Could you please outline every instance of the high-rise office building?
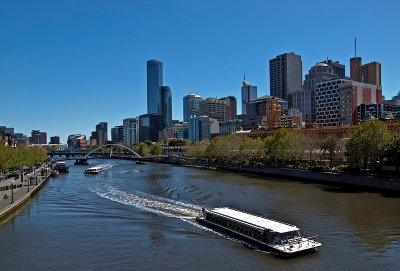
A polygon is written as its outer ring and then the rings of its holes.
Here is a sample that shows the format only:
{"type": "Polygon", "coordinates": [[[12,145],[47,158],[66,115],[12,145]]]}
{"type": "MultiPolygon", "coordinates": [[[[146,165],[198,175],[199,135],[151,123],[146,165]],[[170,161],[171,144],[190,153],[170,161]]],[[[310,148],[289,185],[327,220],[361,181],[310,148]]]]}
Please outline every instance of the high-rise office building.
{"type": "Polygon", "coordinates": [[[382,86],[381,73],[381,64],[378,62],[373,62],[362,65],[362,61],[361,57],[355,57],[350,59],[350,79],[354,81],[370,84],[380,86],[382,86]]]}
{"type": "Polygon", "coordinates": [[[140,118],[137,117],[133,118],[127,118],[123,120],[123,143],[126,147],[130,147],[134,144],[139,142],[139,119],[140,118]]]}
{"type": "Polygon", "coordinates": [[[123,126],[116,126],[112,128],[111,129],[111,142],[114,144],[118,144],[123,142],[123,126]]]}
{"type": "Polygon", "coordinates": [[[370,62],[372,63],[365,64],[361,66],[361,73],[360,78],[361,76],[361,82],[374,85],[381,86],[382,86],[381,73],[381,64],[378,62],[370,62]]]}
{"type": "Polygon", "coordinates": [[[60,144],[60,137],[58,136],[52,136],[54,137],[50,137],[50,144],[60,144]]]}
{"type": "Polygon", "coordinates": [[[92,131],[91,134],[91,136],[89,138],[89,144],[92,148],[93,147],[97,146],[97,136],[96,131],[92,131]]]}
{"type": "Polygon", "coordinates": [[[339,91],[342,84],[348,81],[343,79],[336,79],[316,84],[316,89],[315,93],[316,97],[316,123],[320,126],[340,126],[340,95],[339,91]]]}
{"type": "Polygon", "coordinates": [[[159,133],[163,128],[163,124],[162,115],[158,114],[145,114],[139,116],[139,141],[141,142],[148,141],[157,142],[159,139],[159,133]]]}
{"type": "Polygon", "coordinates": [[[298,89],[302,82],[302,65],[301,56],[297,55],[291,51],[290,53],[286,53],[269,60],[270,78],[270,95],[279,98],[286,99],[289,92],[293,90],[298,89]]]}
{"type": "Polygon", "coordinates": [[[235,97],[233,96],[230,96],[222,98],[219,99],[225,101],[226,105],[226,121],[234,120],[237,119],[237,101],[235,97]]]}
{"type": "Polygon", "coordinates": [[[108,138],[108,133],[107,122],[100,122],[100,123],[96,125],[96,138],[97,146],[101,146],[102,145],[107,144],[108,138]]]}
{"type": "Polygon", "coordinates": [[[161,89],[163,85],[163,65],[161,61],[153,60],[149,60],[147,63],[147,114],[157,114],[162,115],[162,110],[161,99],[162,101],[161,93],[161,89]]]}
{"type": "Polygon", "coordinates": [[[330,60],[324,60],[326,61],[319,62],[314,65],[305,76],[305,79],[302,87],[297,90],[291,92],[288,96],[289,108],[292,109],[299,109],[302,113],[302,118],[307,124],[314,123],[316,119],[315,95],[316,85],[318,83],[335,79],[341,79],[345,78],[345,66],[337,62],[330,60]]]}
{"type": "Polygon", "coordinates": [[[200,102],[200,115],[203,116],[207,116],[211,118],[213,118],[219,121],[226,121],[226,104],[225,100],[220,100],[216,98],[208,98],[205,100],[200,102]]]}
{"type": "Polygon", "coordinates": [[[184,122],[188,122],[191,116],[196,116],[200,115],[199,109],[200,103],[200,102],[204,100],[198,95],[193,93],[189,93],[189,94],[183,97],[183,120],[184,122]]]}
{"type": "Polygon", "coordinates": [[[257,97],[257,86],[253,86],[247,81],[246,81],[244,77],[242,88],[241,86],[242,107],[242,115],[246,115],[248,113],[247,110],[249,102],[256,99],[257,97]]]}
{"type": "Polygon", "coordinates": [[[162,111],[163,127],[170,127],[172,124],[172,93],[170,87],[166,86],[162,86],[161,89],[161,101],[162,99],[161,107],[162,111]]]}
{"type": "Polygon", "coordinates": [[[357,124],[357,106],[364,104],[368,105],[371,104],[382,104],[382,91],[380,86],[364,83],[353,81],[347,81],[339,86],[339,93],[340,115],[340,125],[348,125],[357,124]]]}
{"type": "Polygon", "coordinates": [[[47,144],[47,133],[45,132],[40,132],[40,130],[32,130],[31,135],[30,139],[29,137],[30,144],[47,144]]]}

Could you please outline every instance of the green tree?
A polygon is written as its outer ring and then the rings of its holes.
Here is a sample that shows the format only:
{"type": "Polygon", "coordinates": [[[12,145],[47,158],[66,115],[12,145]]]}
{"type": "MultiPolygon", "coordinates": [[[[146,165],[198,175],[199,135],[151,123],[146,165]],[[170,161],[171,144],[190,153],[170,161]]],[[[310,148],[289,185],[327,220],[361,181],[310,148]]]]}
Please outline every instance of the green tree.
{"type": "Polygon", "coordinates": [[[265,155],[268,161],[274,163],[278,162],[291,161],[297,160],[302,158],[304,154],[305,149],[304,144],[304,135],[298,130],[289,129],[281,128],[272,136],[268,137],[264,140],[265,150],[265,155]]]}
{"type": "Polygon", "coordinates": [[[208,158],[208,159],[223,162],[225,162],[227,157],[229,156],[227,146],[227,139],[224,137],[215,137],[210,141],[208,146],[206,150],[206,154],[208,158]]]}
{"type": "Polygon", "coordinates": [[[346,145],[346,155],[353,166],[361,161],[363,163],[363,167],[367,168],[369,162],[374,162],[380,160],[390,142],[391,135],[386,125],[380,121],[376,119],[367,121],[362,124],[358,128],[350,138],[346,145]]]}
{"type": "Polygon", "coordinates": [[[392,161],[395,162],[396,166],[396,174],[399,174],[400,162],[400,134],[396,134],[391,140],[388,146],[386,154],[387,158],[392,161]]]}
{"type": "Polygon", "coordinates": [[[157,142],[158,143],[154,143],[151,147],[150,154],[156,156],[161,155],[162,153],[162,148],[161,144],[157,142]]]}
{"type": "Polygon", "coordinates": [[[187,145],[186,152],[187,156],[190,158],[198,160],[204,160],[208,158],[208,156],[206,152],[207,149],[210,144],[210,142],[206,140],[203,140],[196,143],[190,143],[187,145]]]}
{"type": "Polygon", "coordinates": [[[138,147],[136,152],[141,156],[148,156],[149,152],[149,148],[147,144],[142,142],[143,143],[139,143],[138,147]]]}
{"type": "Polygon", "coordinates": [[[329,154],[330,168],[334,167],[333,166],[333,160],[335,153],[338,149],[339,147],[339,143],[337,138],[336,137],[328,136],[330,137],[326,138],[324,142],[322,143],[321,148],[324,152],[328,152],[329,154]]]}
{"type": "Polygon", "coordinates": [[[242,163],[246,164],[250,164],[257,161],[261,160],[265,156],[264,147],[264,142],[261,138],[253,139],[248,137],[244,137],[239,147],[239,158],[242,163]]]}

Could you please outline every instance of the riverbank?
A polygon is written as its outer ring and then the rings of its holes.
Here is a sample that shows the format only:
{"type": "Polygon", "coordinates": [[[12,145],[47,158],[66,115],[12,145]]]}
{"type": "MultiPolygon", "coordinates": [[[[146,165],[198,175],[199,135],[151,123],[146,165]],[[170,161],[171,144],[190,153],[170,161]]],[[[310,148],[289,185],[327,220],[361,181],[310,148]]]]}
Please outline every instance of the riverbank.
{"type": "Polygon", "coordinates": [[[173,164],[185,166],[217,170],[226,170],[247,173],[264,175],[301,180],[305,182],[316,182],[324,184],[339,185],[358,187],[369,189],[390,191],[393,192],[400,192],[400,180],[398,179],[384,178],[371,175],[358,175],[346,173],[306,170],[308,169],[298,169],[275,167],[269,167],[243,166],[220,163],[212,163],[188,160],[184,159],[149,158],[143,159],[144,161],[173,164]]]}
{"type": "Polygon", "coordinates": [[[26,203],[31,197],[37,193],[37,192],[50,177],[50,171],[47,166],[47,164],[44,164],[30,173],[22,176],[21,184],[17,185],[14,185],[15,180],[6,180],[1,182],[7,182],[17,187],[14,189],[10,189],[6,191],[2,191],[0,201],[0,223],[14,213],[26,203]]]}

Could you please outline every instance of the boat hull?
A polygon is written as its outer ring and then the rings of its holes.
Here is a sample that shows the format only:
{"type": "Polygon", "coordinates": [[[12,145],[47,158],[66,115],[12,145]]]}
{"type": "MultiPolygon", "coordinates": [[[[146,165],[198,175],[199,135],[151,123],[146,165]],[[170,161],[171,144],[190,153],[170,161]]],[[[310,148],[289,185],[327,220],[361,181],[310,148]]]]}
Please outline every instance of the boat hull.
{"type": "Polygon", "coordinates": [[[206,220],[202,218],[196,217],[196,221],[200,224],[207,227],[240,240],[244,241],[253,245],[258,249],[268,252],[278,257],[283,258],[289,258],[298,256],[317,252],[319,248],[312,248],[299,251],[295,252],[284,252],[273,247],[265,243],[261,242],[232,230],[213,223],[206,220]]]}

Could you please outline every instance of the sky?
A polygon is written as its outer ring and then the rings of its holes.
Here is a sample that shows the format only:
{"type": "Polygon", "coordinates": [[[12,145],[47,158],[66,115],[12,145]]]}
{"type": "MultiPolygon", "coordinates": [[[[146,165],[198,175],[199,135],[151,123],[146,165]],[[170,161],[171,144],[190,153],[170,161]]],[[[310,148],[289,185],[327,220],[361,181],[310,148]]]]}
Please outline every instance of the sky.
{"type": "MultiPolygon", "coordinates": [[[[258,96],[269,94],[269,73],[268,60],[286,52],[294,52],[302,57],[303,77],[315,63],[328,58],[346,64],[346,74],[349,75],[349,59],[354,56],[354,38],[357,37],[357,56],[362,57],[364,63],[375,61],[382,63],[382,86],[385,97],[389,99],[400,90],[399,46],[400,42],[400,32],[398,16],[400,2],[388,0],[376,1],[365,0],[361,1],[338,0],[334,1],[288,0],[273,1],[255,0],[192,0],[120,0],[116,1],[94,0],[8,0],[1,0],[0,8],[0,126],[14,127],[15,131],[30,135],[32,129],[46,131],[48,136],[59,136],[64,144],[68,135],[79,133],[89,137],[96,124],[103,121],[108,122],[109,134],[112,126],[122,125],[122,119],[146,114],[146,61],[154,58],[163,62],[164,72],[164,85],[170,86],[173,94],[173,119],[182,119],[182,97],[192,91],[204,97],[224,97],[232,94],[240,100],[240,91],[244,74],[249,82],[258,87],[258,96]]],[[[241,112],[240,101],[237,112],[241,112]]]]}

